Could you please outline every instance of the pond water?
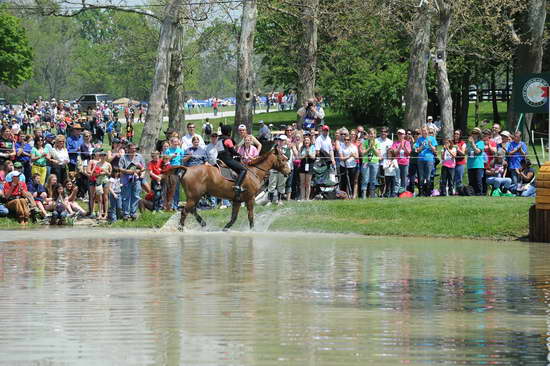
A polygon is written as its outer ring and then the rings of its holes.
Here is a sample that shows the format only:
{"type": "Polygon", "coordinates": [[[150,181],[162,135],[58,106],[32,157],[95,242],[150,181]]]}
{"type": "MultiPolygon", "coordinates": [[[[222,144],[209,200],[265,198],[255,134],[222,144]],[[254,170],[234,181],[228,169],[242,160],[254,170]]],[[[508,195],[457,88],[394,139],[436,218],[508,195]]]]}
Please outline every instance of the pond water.
{"type": "Polygon", "coordinates": [[[550,245],[475,241],[355,237],[311,234],[194,233],[172,234],[138,231],[71,230],[3,232],[0,244],[0,365],[344,365],[449,364],[472,365],[547,365],[548,350],[550,286],[550,245]]]}

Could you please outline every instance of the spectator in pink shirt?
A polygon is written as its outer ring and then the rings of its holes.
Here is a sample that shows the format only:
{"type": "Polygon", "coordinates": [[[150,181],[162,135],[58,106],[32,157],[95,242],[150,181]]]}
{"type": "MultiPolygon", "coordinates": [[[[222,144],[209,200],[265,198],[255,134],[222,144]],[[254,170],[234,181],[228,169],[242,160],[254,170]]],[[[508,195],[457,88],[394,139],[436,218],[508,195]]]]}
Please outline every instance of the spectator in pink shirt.
{"type": "Polygon", "coordinates": [[[252,137],[251,135],[247,135],[244,140],[244,144],[238,149],[238,152],[241,157],[241,162],[245,164],[248,164],[255,158],[259,155],[258,149],[253,145],[252,144],[252,137]]]}
{"type": "Polygon", "coordinates": [[[454,193],[454,178],[456,163],[457,148],[450,139],[443,139],[443,148],[441,152],[441,159],[442,165],[441,169],[440,186],[440,196],[452,196],[454,193]]]}
{"type": "Polygon", "coordinates": [[[406,134],[404,129],[399,129],[397,132],[397,140],[392,144],[391,149],[396,152],[397,160],[399,167],[399,185],[396,185],[396,191],[402,192],[406,190],[407,185],[407,181],[409,162],[411,151],[412,151],[410,142],[406,138],[406,134]]]}

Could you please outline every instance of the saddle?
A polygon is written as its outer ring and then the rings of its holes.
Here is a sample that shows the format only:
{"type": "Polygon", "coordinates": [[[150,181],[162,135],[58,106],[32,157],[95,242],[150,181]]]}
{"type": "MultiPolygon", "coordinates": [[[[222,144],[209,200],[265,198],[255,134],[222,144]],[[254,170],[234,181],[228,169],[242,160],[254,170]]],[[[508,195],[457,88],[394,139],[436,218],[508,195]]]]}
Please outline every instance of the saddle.
{"type": "Polygon", "coordinates": [[[225,179],[231,182],[235,182],[238,176],[238,174],[228,167],[221,160],[217,160],[217,164],[215,166],[219,171],[221,176],[225,179]]]}

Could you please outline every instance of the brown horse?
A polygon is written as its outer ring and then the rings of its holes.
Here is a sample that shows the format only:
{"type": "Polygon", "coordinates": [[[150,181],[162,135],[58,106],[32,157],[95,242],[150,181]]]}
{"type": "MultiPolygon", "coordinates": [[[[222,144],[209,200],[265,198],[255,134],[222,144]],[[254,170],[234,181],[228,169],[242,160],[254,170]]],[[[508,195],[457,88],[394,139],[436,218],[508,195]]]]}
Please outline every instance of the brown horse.
{"type": "Polygon", "coordinates": [[[254,228],[254,207],[255,199],[270,169],[274,169],[287,176],[290,172],[288,164],[288,160],[276,147],[253,160],[247,167],[248,172],[242,186],[246,190],[240,194],[240,201],[236,200],[234,189],[234,182],[229,181],[221,176],[218,168],[208,164],[199,165],[191,167],[182,167],[185,171],[184,175],[179,178],[186,194],[187,200],[182,212],[179,226],[183,229],[187,214],[192,213],[202,227],[206,226],[206,222],[202,218],[197,212],[196,205],[205,194],[220,198],[227,199],[232,201],[232,212],[231,219],[223,229],[227,230],[233,225],[237,219],[240,207],[242,202],[246,203],[250,228],[254,228]]]}

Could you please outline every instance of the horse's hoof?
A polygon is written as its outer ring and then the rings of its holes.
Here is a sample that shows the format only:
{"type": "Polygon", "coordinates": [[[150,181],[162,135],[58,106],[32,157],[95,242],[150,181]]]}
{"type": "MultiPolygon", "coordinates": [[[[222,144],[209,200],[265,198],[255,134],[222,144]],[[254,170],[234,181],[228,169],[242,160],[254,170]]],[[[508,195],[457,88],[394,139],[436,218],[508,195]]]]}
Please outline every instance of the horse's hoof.
{"type": "Polygon", "coordinates": [[[201,224],[201,228],[202,226],[203,228],[207,226],[206,222],[201,222],[200,226],[201,224]]]}
{"type": "Polygon", "coordinates": [[[185,227],[180,225],[179,227],[178,225],[178,231],[183,232],[187,231],[186,230],[186,229],[185,227]]]}
{"type": "Polygon", "coordinates": [[[225,232],[227,232],[231,229],[228,227],[224,227],[223,230],[225,232]]]}

